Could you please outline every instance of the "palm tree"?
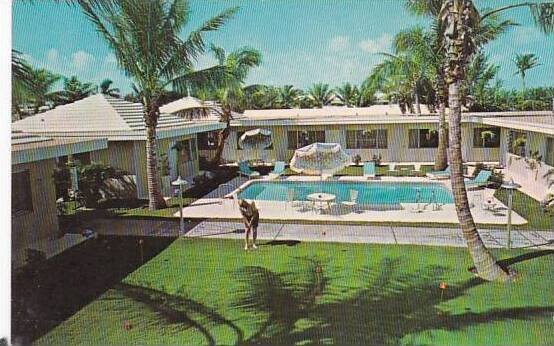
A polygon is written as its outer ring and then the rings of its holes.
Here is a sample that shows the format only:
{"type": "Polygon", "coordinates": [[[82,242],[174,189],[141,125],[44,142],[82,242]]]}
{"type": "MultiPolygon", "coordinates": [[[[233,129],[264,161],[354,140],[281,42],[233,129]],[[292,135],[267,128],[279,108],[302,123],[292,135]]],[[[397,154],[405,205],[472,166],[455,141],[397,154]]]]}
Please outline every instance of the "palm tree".
{"type": "Polygon", "coordinates": [[[522,81],[523,92],[526,88],[525,81],[526,73],[527,71],[540,65],[537,58],[535,54],[529,53],[527,54],[517,54],[513,60],[517,68],[517,70],[514,75],[518,74],[522,81]]]}
{"type": "Polygon", "coordinates": [[[32,82],[33,80],[33,72],[31,67],[19,51],[12,49],[12,113],[12,120],[21,120],[23,113],[20,106],[30,101],[31,97],[31,92],[33,88],[32,82]]]}
{"type": "Polygon", "coordinates": [[[58,103],[63,104],[73,103],[74,102],[84,98],[93,94],[96,88],[92,83],[84,83],[78,80],[77,76],[73,76],[69,78],[64,78],[64,83],[63,90],[59,92],[58,103]]]}
{"type": "Polygon", "coordinates": [[[349,83],[346,83],[341,86],[337,88],[335,92],[338,98],[342,101],[345,106],[349,107],[358,106],[360,102],[360,92],[356,86],[349,83]]]}
{"type": "Polygon", "coordinates": [[[333,98],[334,94],[330,88],[328,84],[316,83],[308,90],[308,96],[314,103],[316,107],[320,108],[326,106],[330,104],[333,98]]]}
{"type": "Polygon", "coordinates": [[[104,79],[100,84],[100,92],[103,94],[108,95],[114,97],[119,97],[120,95],[120,90],[117,88],[110,88],[113,83],[113,81],[109,79],[104,79]]]}
{"type": "Polygon", "coordinates": [[[251,69],[260,65],[261,61],[261,55],[259,51],[248,47],[244,47],[232,52],[227,55],[223,48],[212,45],[211,49],[216,56],[220,65],[224,67],[228,72],[220,87],[215,90],[215,95],[221,106],[220,117],[220,121],[226,124],[225,128],[218,132],[216,150],[211,163],[217,165],[220,163],[226,140],[230,132],[230,128],[233,112],[239,112],[244,111],[245,105],[244,82],[248,74],[251,69]]]}
{"type": "Polygon", "coordinates": [[[118,64],[133,81],[140,91],[141,99],[144,109],[143,115],[146,129],[146,166],[148,187],[149,209],[154,210],[166,205],[161,193],[157,173],[157,137],[156,132],[159,116],[160,97],[168,87],[183,91],[215,84],[225,75],[225,70],[220,66],[215,66],[202,70],[194,70],[194,62],[205,50],[204,35],[219,28],[234,15],[238,8],[229,9],[203,23],[200,27],[190,32],[184,40],[179,37],[189,20],[189,8],[187,0],[158,0],[144,1],[126,0],[108,1],[81,0],[77,1],[85,14],[108,44],[115,54],[118,64]]]}
{"type": "Polygon", "coordinates": [[[472,0],[448,0],[443,3],[438,18],[443,29],[444,47],[447,54],[446,69],[446,82],[449,92],[449,119],[451,182],[455,205],[463,235],[466,240],[469,251],[479,275],[486,280],[494,280],[507,281],[513,278],[514,272],[500,267],[492,255],[485,246],[479,234],[472,216],[464,183],[461,144],[461,113],[460,90],[468,64],[472,56],[478,52],[479,47],[473,28],[479,28],[479,24],[483,22],[486,17],[494,15],[504,10],[516,7],[529,7],[536,23],[547,33],[554,33],[554,3],[524,3],[507,6],[481,14],[474,5],[472,0]]]}
{"type": "Polygon", "coordinates": [[[298,89],[291,85],[285,85],[278,89],[279,93],[278,100],[279,108],[283,108],[288,109],[293,108],[297,106],[299,101],[299,98],[303,92],[299,89],[298,89]]]}
{"type": "Polygon", "coordinates": [[[45,106],[49,103],[53,103],[57,101],[59,97],[59,92],[53,91],[52,90],[55,85],[62,77],[44,69],[31,69],[31,90],[29,90],[34,107],[34,112],[35,114],[39,112],[41,107],[45,106]]]}

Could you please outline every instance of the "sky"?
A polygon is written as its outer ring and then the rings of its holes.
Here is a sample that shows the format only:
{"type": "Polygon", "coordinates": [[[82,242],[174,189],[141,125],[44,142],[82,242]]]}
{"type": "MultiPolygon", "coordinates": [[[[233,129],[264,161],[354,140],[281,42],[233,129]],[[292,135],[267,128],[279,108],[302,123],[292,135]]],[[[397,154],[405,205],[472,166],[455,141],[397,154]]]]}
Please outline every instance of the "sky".
{"type": "MultiPolygon", "coordinates": [[[[247,82],[276,85],[290,84],[302,88],[321,82],[337,86],[347,82],[359,84],[369,75],[373,66],[382,60],[381,52],[391,52],[391,40],[398,31],[418,25],[428,26],[427,20],[408,13],[403,6],[404,0],[192,0],[190,21],[182,33],[182,38],[207,19],[230,7],[239,6],[240,10],[223,28],[206,36],[206,40],[231,51],[245,45],[260,50],[263,64],[250,72],[247,82]]],[[[52,1],[25,1],[15,0],[13,4],[13,48],[21,51],[33,66],[45,68],[66,76],[76,75],[81,80],[98,84],[105,78],[112,79],[117,87],[127,94],[131,89],[131,82],[118,67],[116,60],[110,49],[78,7],[52,1]]],[[[500,66],[499,77],[506,88],[521,88],[521,82],[515,71],[513,59],[516,53],[535,53],[542,65],[527,72],[526,86],[552,86],[554,82],[554,35],[548,37],[535,27],[526,7],[509,11],[504,16],[521,24],[484,48],[492,62],[500,66]]],[[[510,3],[516,0],[475,0],[479,8],[493,8],[510,3]]],[[[212,56],[202,56],[196,64],[200,68],[216,63],[212,56]]]]}

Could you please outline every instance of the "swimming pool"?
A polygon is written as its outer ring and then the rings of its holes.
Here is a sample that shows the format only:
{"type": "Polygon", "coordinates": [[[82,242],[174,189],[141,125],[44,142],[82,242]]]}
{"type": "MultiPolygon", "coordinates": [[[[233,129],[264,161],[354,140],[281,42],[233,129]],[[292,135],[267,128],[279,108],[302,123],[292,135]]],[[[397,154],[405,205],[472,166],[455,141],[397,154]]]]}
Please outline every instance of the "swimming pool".
{"type": "Polygon", "coordinates": [[[419,202],[434,202],[442,204],[453,203],[453,198],[451,193],[446,187],[439,183],[409,182],[375,182],[319,181],[307,182],[303,181],[287,182],[279,182],[255,181],[246,186],[238,195],[238,198],[256,200],[286,201],[287,197],[287,193],[291,188],[295,193],[295,200],[307,200],[307,195],[318,192],[335,194],[338,202],[342,201],[349,200],[350,190],[358,190],[358,204],[387,204],[410,203],[417,203],[417,197],[419,193],[419,202]]]}

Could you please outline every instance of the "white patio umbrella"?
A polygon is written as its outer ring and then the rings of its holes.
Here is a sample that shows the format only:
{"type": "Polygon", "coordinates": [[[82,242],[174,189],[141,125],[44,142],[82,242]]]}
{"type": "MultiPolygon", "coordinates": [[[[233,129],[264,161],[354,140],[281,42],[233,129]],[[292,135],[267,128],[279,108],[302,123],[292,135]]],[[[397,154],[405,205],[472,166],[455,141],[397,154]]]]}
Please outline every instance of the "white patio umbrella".
{"type": "Polygon", "coordinates": [[[308,175],[332,175],[339,171],[351,163],[351,157],[343,150],[340,144],[336,143],[314,143],[296,150],[294,155],[290,163],[290,168],[296,172],[308,175]]]}
{"type": "Polygon", "coordinates": [[[244,132],[239,139],[239,147],[244,150],[262,150],[268,148],[272,143],[271,131],[266,129],[262,129],[258,128],[244,132]]]}

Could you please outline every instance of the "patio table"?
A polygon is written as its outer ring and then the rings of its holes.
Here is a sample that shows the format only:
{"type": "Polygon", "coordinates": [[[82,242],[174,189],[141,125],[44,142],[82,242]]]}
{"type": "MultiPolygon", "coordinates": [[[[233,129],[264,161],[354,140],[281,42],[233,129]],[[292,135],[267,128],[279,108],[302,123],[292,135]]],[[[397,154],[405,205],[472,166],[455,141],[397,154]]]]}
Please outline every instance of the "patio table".
{"type": "Polygon", "coordinates": [[[335,201],[337,197],[333,194],[327,193],[313,193],[306,196],[309,201],[313,202],[313,206],[315,209],[316,202],[320,204],[319,212],[321,213],[323,209],[321,206],[325,203],[326,203],[329,211],[331,210],[331,203],[335,201]]]}

